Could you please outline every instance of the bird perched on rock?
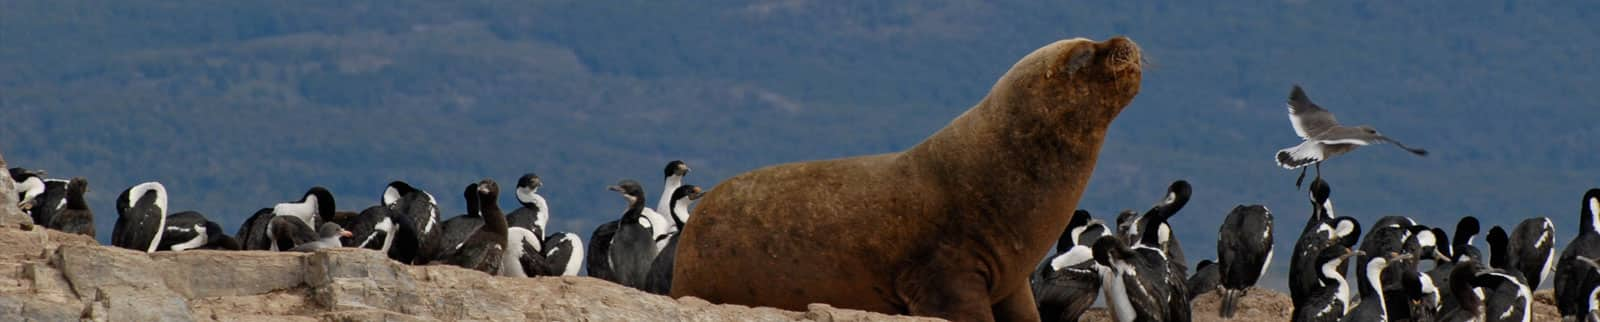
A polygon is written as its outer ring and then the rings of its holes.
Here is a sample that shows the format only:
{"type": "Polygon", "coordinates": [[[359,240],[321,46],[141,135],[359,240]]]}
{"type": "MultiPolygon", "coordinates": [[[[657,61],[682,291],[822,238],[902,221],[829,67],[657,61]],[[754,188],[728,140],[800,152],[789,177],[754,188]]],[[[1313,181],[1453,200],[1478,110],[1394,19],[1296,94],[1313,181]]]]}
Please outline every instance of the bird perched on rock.
{"type": "Polygon", "coordinates": [[[1361,146],[1374,144],[1389,143],[1419,156],[1426,156],[1428,152],[1422,149],[1410,148],[1395,140],[1380,134],[1375,128],[1366,125],[1352,126],[1341,126],[1332,113],[1311,102],[1300,86],[1294,85],[1288,100],[1289,117],[1296,134],[1304,140],[1298,145],[1280,150],[1276,154],[1277,163],[1287,169],[1303,169],[1296,182],[1296,188],[1300,187],[1306,172],[1305,166],[1314,164],[1317,169],[1317,177],[1320,178],[1320,164],[1324,161],[1349,152],[1361,146]]]}
{"type": "Polygon", "coordinates": [[[1219,231],[1217,246],[1219,272],[1224,293],[1219,316],[1232,319],[1238,306],[1238,302],[1246,293],[1265,274],[1273,256],[1273,218],[1271,213],[1266,207],[1259,205],[1239,205],[1227,215],[1219,231]]]}
{"type": "Polygon", "coordinates": [[[299,244],[287,251],[296,252],[313,252],[320,249],[341,247],[342,243],[339,237],[347,237],[351,236],[351,232],[343,229],[336,223],[328,222],[322,224],[317,231],[318,239],[314,241],[299,244]]]}

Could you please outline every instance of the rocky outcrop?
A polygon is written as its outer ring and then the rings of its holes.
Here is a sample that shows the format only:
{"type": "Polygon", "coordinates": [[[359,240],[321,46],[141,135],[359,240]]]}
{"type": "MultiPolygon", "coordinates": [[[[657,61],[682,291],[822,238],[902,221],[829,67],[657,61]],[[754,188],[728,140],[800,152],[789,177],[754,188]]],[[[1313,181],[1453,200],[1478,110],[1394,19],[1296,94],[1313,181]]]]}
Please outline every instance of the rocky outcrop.
{"type": "MultiPolygon", "coordinates": [[[[90,237],[62,233],[29,224],[31,220],[17,208],[11,180],[5,171],[0,171],[0,321],[24,320],[33,321],[184,321],[207,320],[248,321],[360,321],[383,320],[410,321],[451,320],[538,321],[796,321],[927,320],[835,308],[815,303],[805,312],[715,304],[691,297],[677,299],[654,295],[589,277],[507,278],[449,266],[413,266],[400,264],[373,250],[337,249],[308,253],[198,251],[146,253],[99,245],[90,237]]],[[[0,157],[0,170],[7,167],[0,157]]]]}
{"type": "Polygon", "coordinates": [[[14,193],[14,183],[10,176],[8,171],[3,171],[9,168],[4,159],[3,155],[0,155],[0,226],[14,227],[19,224],[26,223],[30,223],[31,219],[16,206],[18,202],[14,193]]]}
{"type": "MultiPolygon", "coordinates": [[[[1251,288],[1241,300],[1234,318],[1226,319],[1219,318],[1220,292],[1215,291],[1202,294],[1191,301],[1192,319],[1197,322],[1222,321],[1243,322],[1267,322],[1288,321],[1292,318],[1293,308],[1292,299],[1286,294],[1267,289],[1251,288]]],[[[1547,289],[1535,293],[1531,321],[1560,321],[1559,313],[1555,307],[1551,291],[1547,289]]],[[[1113,321],[1108,312],[1100,308],[1094,308],[1084,314],[1081,321],[1088,322],[1106,322],[1113,321]]]]}
{"type": "Polygon", "coordinates": [[[449,266],[414,266],[399,264],[372,250],[337,249],[308,253],[193,251],[150,254],[98,245],[91,238],[34,227],[28,231],[9,224],[0,230],[0,320],[146,320],[179,321],[210,320],[247,321],[485,320],[502,321],[796,321],[916,320],[814,304],[805,312],[715,304],[691,297],[676,299],[646,293],[589,277],[506,278],[449,266]]]}

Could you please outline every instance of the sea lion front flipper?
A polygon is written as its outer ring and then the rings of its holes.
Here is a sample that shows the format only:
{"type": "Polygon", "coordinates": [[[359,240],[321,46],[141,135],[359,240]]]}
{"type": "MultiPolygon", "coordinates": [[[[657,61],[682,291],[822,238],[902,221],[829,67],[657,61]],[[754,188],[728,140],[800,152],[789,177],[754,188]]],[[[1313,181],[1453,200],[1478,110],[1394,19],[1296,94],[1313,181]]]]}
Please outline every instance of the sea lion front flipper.
{"type": "MultiPolygon", "coordinates": [[[[961,265],[951,265],[954,263],[942,263],[936,258],[926,265],[912,269],[897,278],[897,290],[910,315],[942,318],[952,321],[995,321],[996,317],[989,304],[994,302],[989,298],[987,278],[977,272],[955,273],[961,265]]],[[[1030,291],[1030,298],[1026,303],[1031,311],[1033,304],[1030,291]]],[[[1024,292],[1029,292],[1028,288],[1023,288],[1024,292]]],[[[968,265],[965,269],[972,269],[968,265]]]]}
{"type": "Polygon", "coordinates": [[[1041,321],[1040,313],[1036,306],[1037,306],[1036,300],[1030,288],[1026,287],[1018,287],[1012,294],[1003,299],[992,307],[995,321],[1041,321]]]}

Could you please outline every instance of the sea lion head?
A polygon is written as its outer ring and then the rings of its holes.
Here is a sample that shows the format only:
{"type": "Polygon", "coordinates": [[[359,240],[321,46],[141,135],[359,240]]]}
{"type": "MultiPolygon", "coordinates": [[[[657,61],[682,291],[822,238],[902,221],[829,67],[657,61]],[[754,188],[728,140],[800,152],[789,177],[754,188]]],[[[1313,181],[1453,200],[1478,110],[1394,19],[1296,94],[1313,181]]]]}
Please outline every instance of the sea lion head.
{"type": "Polygon", "coordinates": [[[1132,40],[1121,36],[1098,42],[1082,38],[1062,40],[1040,48],[1018,61],[997,84],[991,94],[1001,96],[989,98],[1001,100],[1008,106],[1028,107],[1034,111],[1014,111],[1028,113],[1042,113],[1064,117],[1088,117],[1109,122],[1128,104],[1139,91],[1143,66],[1142,51],[1132,40]]]}

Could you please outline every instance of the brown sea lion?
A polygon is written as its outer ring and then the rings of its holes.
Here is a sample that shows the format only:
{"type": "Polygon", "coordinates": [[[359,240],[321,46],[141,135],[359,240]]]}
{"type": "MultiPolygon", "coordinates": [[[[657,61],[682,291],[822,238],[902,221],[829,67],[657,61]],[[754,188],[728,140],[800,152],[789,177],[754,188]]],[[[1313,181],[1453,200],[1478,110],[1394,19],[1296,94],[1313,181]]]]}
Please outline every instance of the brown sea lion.
{"type": "Polygon", "coordinates": [[[1061,40],[1034,51],[1016,63],[978,104],[924,141],[904,152],[771,166],[742,174],[718,184],[703,200],[680,240],[671,295],[696,296],[714,302],[803,310],[810,302],[887,313],[941,317],[959,321],[1039,320],[1026,278],[1066,225],[1090,177],[1109,124],[1139,91],[1142,71],[1141,52],[1133,41],[1119,37],[1097,43],[1086,39],[1061,40]]]}

